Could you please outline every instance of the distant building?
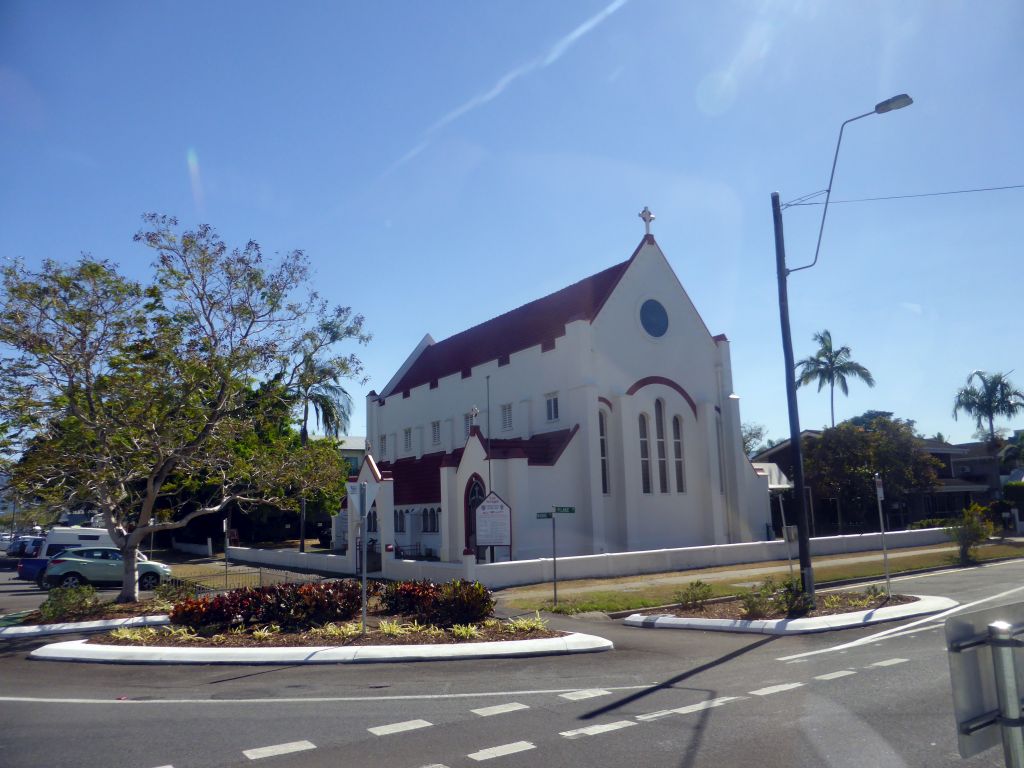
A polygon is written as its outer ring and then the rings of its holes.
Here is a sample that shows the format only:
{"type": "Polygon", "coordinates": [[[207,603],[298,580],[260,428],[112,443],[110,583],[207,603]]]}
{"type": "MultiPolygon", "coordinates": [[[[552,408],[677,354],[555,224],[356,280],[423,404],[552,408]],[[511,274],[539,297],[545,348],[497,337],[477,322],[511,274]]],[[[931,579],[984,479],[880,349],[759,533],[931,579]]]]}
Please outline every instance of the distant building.
{"type": "Polygon", "coordinates": [[[412,553],[460,563],[465,552],[485,561],[550,556],[551,523],[536,516],[557,506],[574,507],[575,513],[558,516],[558,548],[563,555],[629,551],[764,539],[769,514],[767,477],[757,474],[743,452],[738,400],[733,391],[729,343],[725,335],[711,335],[652,235],[646,234],[630,258],[570,286],[437,343],[427,334],[382,390],[367,397],[367,431],[376,463],[393,480],[393,499],[380,499],[369,521],[368,536],[412,553]],[[475,509],[492,490],[511,507],[511,547],[494,551],[477,546],[475,509]]]}

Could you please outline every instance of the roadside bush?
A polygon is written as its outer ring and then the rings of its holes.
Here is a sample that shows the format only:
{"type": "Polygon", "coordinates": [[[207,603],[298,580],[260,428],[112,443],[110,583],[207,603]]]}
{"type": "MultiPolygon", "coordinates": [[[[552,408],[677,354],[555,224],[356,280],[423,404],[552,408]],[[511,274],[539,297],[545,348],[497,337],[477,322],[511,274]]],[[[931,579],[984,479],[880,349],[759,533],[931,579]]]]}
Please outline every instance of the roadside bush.
{"type": "Polygon", "coordinates": [[[60,622],[86,619],[92,616],[100,606],[100,601],[96,594],[96,590],[91,586],[87,585],[69,588],[54,588],[49,591],[46,600],[39,606],[39,611],[44,621],[49,622],[60,622]]]}
{"type": "Polygon", "coordinates": [[[478,581],[470,582],[459,578],[442,584],[431,616],[427,617],[428,622],[441,627],[449,627],[459,624],[470,624],[482,621],[491,615],[495,603],[491,591],[478,581]]]}
{"type": "Polygon", "coordinates": [[[429,613],[440,592],[439,586],[427,580],[388,582],[382,588],[380,594],[380,602],[383,609],[390,614],[424,616],[429,613]]]}
{"type": "Polygon", "coordinates": [[[712,597],[713,593],[713,589],[711,585],[700,580],[696,580],[691,582],[682,590],[675,595],[676,600],[683,608],[694,609],[703,609],[704,603],[712,597]]]}
{"type": "Polygon", "coordinates": [[[810,602],[803,591],[801,580],[794,576],[783,582],[779,590],[773,592],[771,599],[776,609],[786,614],[787,617],[800,616],[806,614],[810,608],[810,602]]]}
{"type": "Polygon", "coordinates": [[[975,503],[963,511],[962,516],[952,525],[946,528],[946,532],[957,545],[960,565],[966,565],[973,563],[976,552],[975,547],[994,534],[994,525],[986,518],[987,508],[975,503]]]}
{"type": "Polygon", "coordinates": [[[190,584],[172,579],[160,583],[154,590],[154,598],[161,601],[174,604],[194,596],[194,587],[190,584]]]}
{"type": "Polygon", "coordinates": [[[760,590],[752,590],[740,593],[739,597],[743,610],[743,618],[748,620],[759,619],[766,617],[771,609],[771,599],[760,590]]]}
{"type": "Polygon", "coordinates": [[[459,579],[439,584],[427,581],[415,581],[393,582],[383,586],[380,596],[381,607],[388,613],[412,616],[422,622],[442,627],[449,627],[455,624],[469,624],[482,621],[492,614],[494,603],[492,593],[482,584],[459,579]]]}
{"type": "Polygon", "coordinates": [[[233,625],[277,625],[290,629],[304,629],[312,625],[351,620],[361,607],[360,584],[353,579],[328,582],[297,584],[283,584],[254,588],[242,588],[209,598],[186,598],[175,605],[170,614],[172,623],[192,627],[223,627],[233,625]]]}

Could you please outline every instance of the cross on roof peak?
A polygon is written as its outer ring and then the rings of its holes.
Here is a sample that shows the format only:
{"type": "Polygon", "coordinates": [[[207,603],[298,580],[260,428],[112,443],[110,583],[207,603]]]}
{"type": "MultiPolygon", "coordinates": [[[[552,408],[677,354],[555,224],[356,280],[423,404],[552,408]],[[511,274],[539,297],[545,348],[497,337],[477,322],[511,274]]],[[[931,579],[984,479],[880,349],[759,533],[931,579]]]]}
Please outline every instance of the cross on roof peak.
{"type": "Polygon", "coordinates": [[[650,236],[650,226],[652,221],[656,218],[646,205],[638,215],[644,222],[645,226],[645,234],[650,236]]]}

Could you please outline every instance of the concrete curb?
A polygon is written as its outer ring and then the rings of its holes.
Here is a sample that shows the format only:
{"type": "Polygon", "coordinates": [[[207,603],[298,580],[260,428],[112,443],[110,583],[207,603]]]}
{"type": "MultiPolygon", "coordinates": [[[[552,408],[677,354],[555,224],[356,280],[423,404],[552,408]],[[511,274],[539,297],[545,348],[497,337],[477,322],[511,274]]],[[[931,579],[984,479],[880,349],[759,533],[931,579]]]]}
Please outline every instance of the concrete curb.
{"type": "Polygon", "coordinates": [[[647,628],[690,629],[780,635],[809,633],[861,627],[881,622],[897,620],[942,611],[957,606],[959,602],[943,597],[910,595],[918,598],[917,602],[872,610],[810,618],[763,620],[743,620],[688,618],[634,614],[624,620],[624,625],[647,628]]]}
{"type": "Polygon", "coordinates": [[[331,664],[452,660],[521,657],[597,652],[614,649],[613,642],[600,637],[578,633],[572,633],[562,637],[526,640],[455,644],[396,646],[338,646],[255,648],[207,648],[105,645],[91,644],[84,640],[63,641],[44,646],[30,653],[32,659],[89,662],[144,664],[225,664],[248,665],[273,664],[331,664]]]}
{"type": "Polygon", "coordinates": [[[169,624],[169,617],[165,615],[146,616],[81,622],[35,625],[23,625],[0,628],[0,639],[33,637],[58,634],[79,633],[88,633],[126,627],[156,626],[169,624]]]}

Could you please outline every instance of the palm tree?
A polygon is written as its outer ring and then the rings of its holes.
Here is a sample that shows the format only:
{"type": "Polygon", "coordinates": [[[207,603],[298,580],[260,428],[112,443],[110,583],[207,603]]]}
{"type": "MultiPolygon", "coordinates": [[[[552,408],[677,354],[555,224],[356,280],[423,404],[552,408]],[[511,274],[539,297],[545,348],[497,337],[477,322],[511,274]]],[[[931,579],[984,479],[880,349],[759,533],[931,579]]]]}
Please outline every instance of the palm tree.
{"type": "MultiPolygon", "coordinates": [[[[339,382],[346,372],[338,365],[318,360],[308,354],[303,357],[295,381],[296,400],[302,411],[300,435],[302,448],[308,444],[308,422],[311,408],[318,427],[328,436],[337,438],[348,431],[352,405],[351,397],[339,382]]],[[[305,551],[306,498],[302,497],[301,502],[299,537],[300,541],[300,553],[305,551]]]]}
{"type": "Polygon", "coordinates": [[[834,390],[837,383],[843,394],[848,395],[847,377],[858,378],[865,382],[869,387],[873,387],[875,383],[872,375],[867,368],[851,359],[851,349],[847,346],[834,348],[830,331],[826,330],[814,334],[814,340],[819,343],[819,348],[813,357],[809,357],[797,363],[797,387],[817,381],[819,393],[827,383],[830,388],[831,426],[835,427],[834,390]]]}
{"type": "Polygon", "coordinates": [[[954,402],[953,415],[955,420],[961,410],[974,417],[978,429],[983,430],[986,420],[990,442],[994,444],[996,437],[994,422],[996,416],[1012,418],[1019,412],[1024,412],[1024,392],[1015,389],[1008,377],[1009,373],[989,373],[977,370],[970,374],[965,385],[957,391],[954,402]],[[975,379],[979,382],[980,387],[973,384],[975,379]]]}

